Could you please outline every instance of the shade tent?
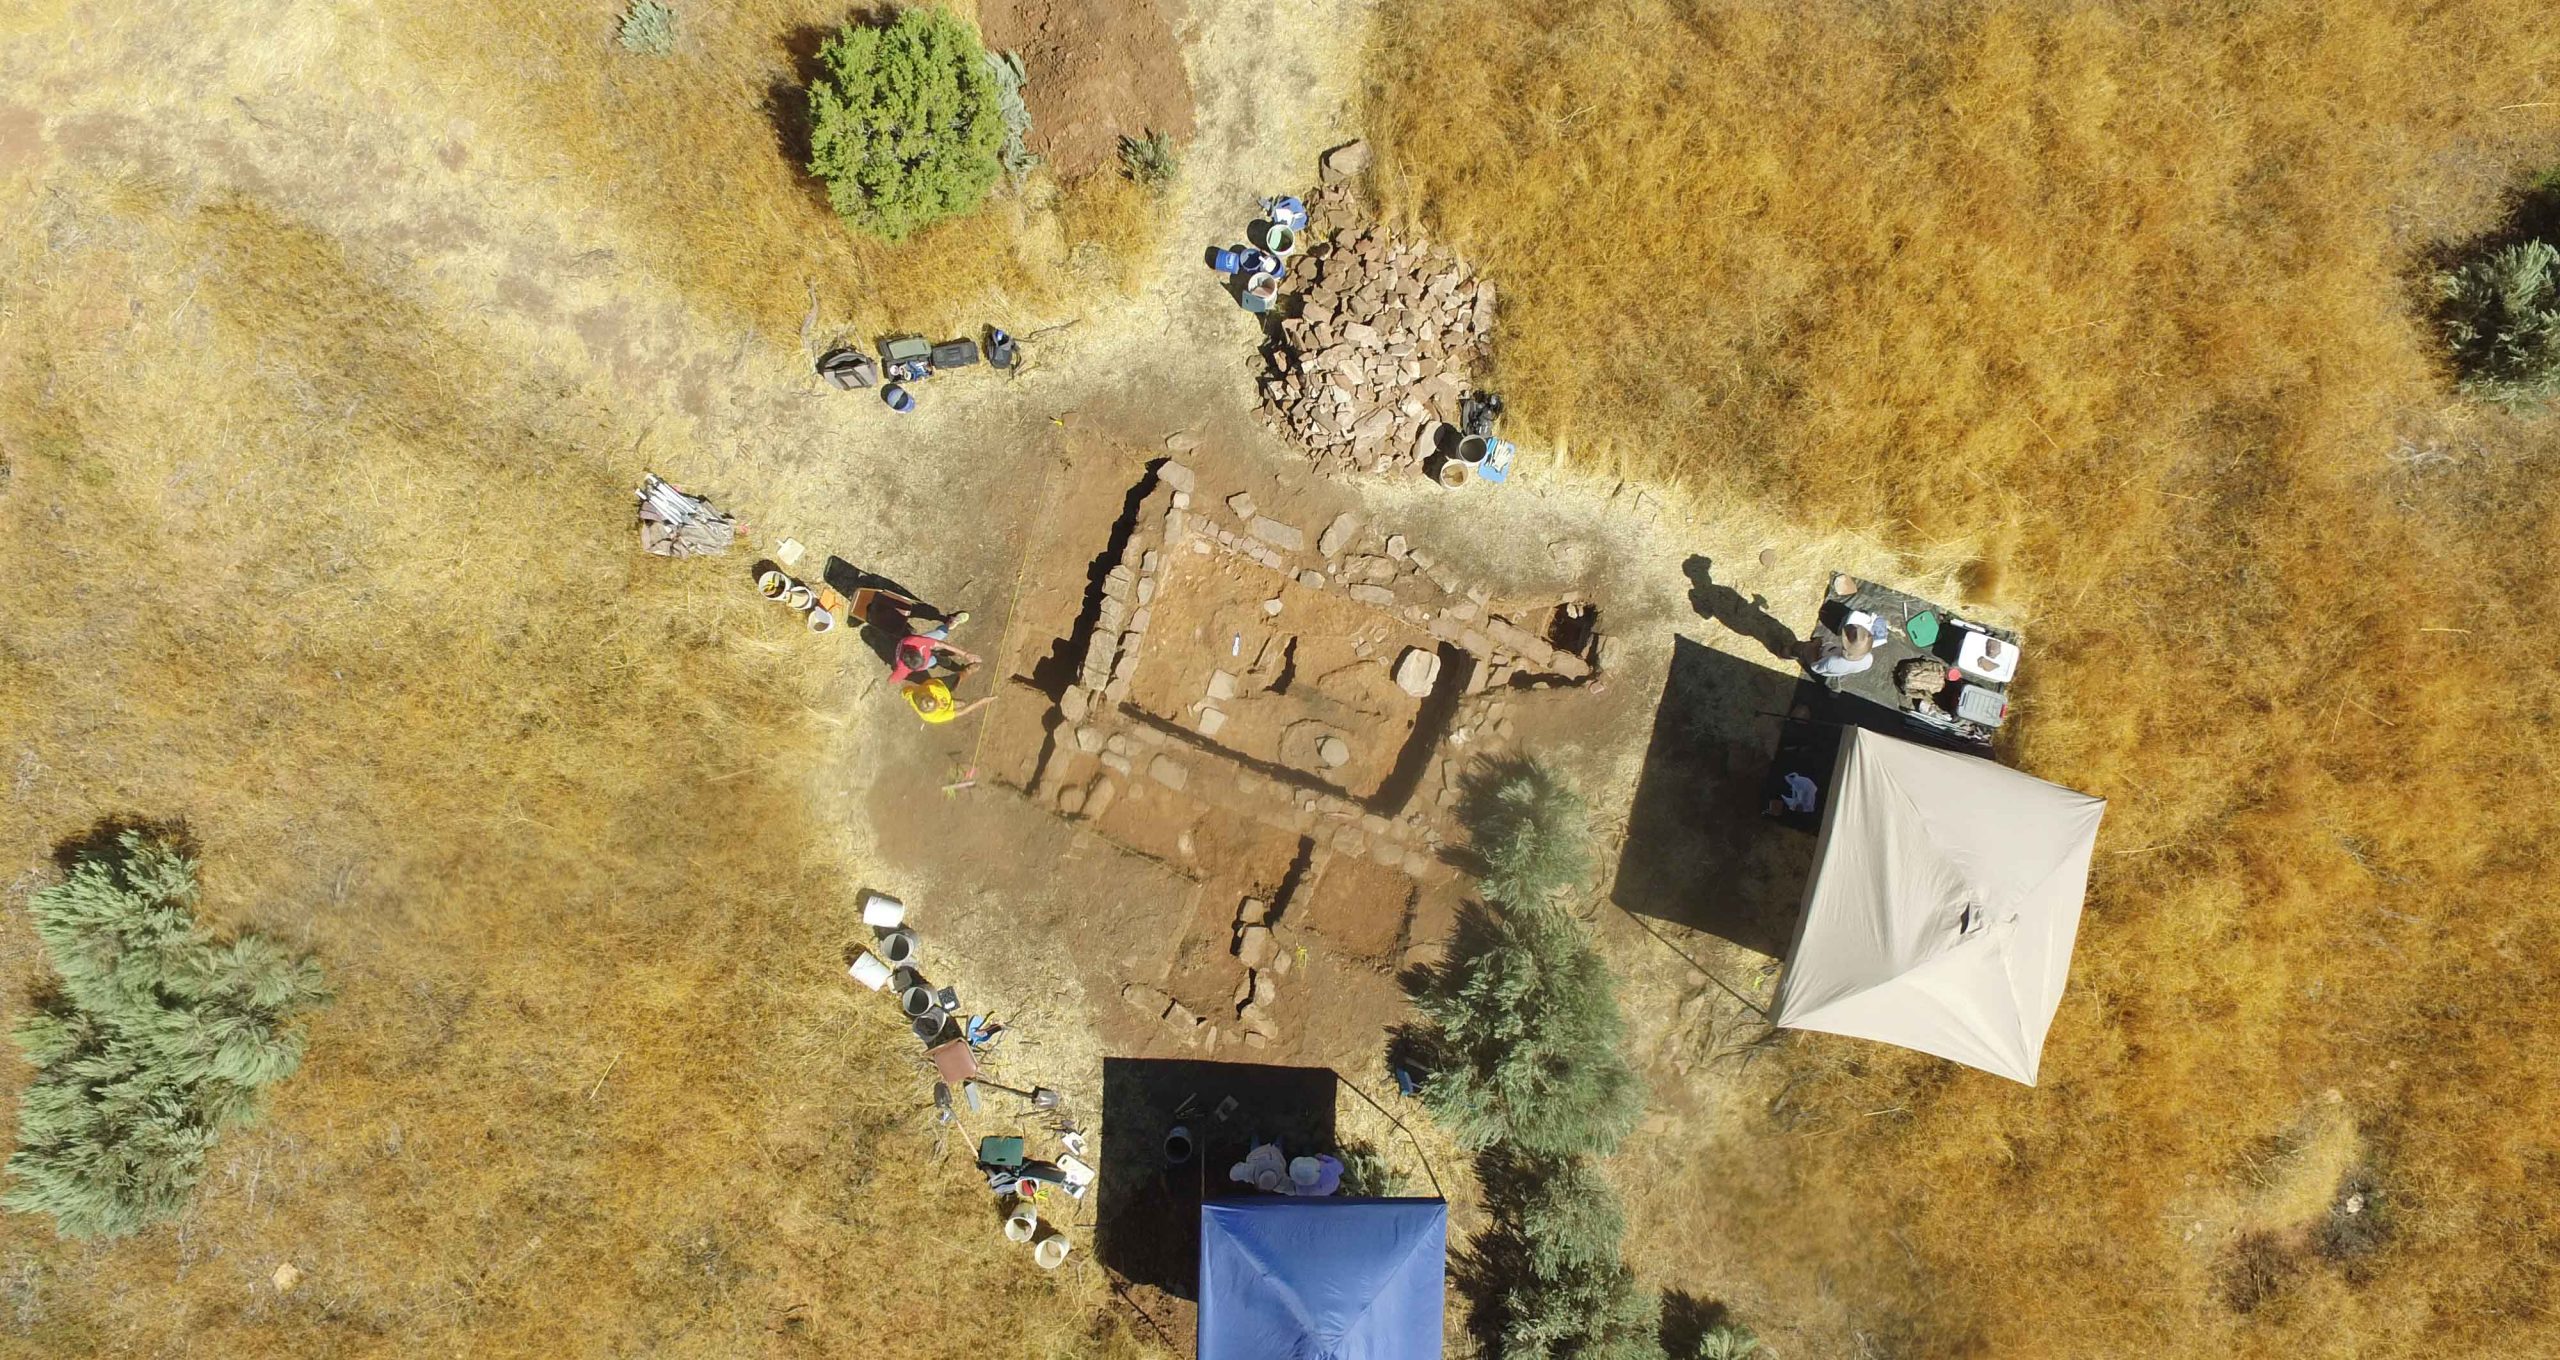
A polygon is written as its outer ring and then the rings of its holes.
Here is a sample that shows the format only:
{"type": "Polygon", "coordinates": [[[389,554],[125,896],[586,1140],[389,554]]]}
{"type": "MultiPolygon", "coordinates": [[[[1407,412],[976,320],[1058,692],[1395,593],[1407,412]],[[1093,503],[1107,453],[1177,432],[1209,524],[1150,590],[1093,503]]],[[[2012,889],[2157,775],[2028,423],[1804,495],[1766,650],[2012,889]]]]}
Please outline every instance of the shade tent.
{"type": "Polygon", "coordinates": [[[1442,1355],[1447,1206],[1440,1200],[1269,1196],[1207,1202],[1201,1206],[1198,1330],[1198,1360],[1433,1360],[1442,1355]]]}
{"type": "Polygon", "coordinates": [[[2013,771],[1978,757],[1933,749],[1862,729],[1847,729],[1824,801],[1822,826],[1802,919],[1773,1010],[1776,1025],[1861,1037],[1928,1052],[2033,1086],[2045,1037],[2065,986],[2103,800],[2013,771]]]}

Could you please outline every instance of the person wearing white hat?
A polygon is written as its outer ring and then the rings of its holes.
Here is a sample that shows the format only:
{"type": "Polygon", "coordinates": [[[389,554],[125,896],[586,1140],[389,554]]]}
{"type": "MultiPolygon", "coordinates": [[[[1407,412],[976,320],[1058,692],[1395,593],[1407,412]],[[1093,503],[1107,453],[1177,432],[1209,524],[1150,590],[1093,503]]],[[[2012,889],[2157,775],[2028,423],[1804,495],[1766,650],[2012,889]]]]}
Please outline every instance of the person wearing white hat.
{"type": "Polygon", "coordinates": [[[1833,679],[1866,671],[1874,665],[1876,647],[1881,640],[1881,629],[1873,615],[1853,612],[1836,632],[1821,627],[1799,652],[1806,671],[1819,678],[1833,679]]]}

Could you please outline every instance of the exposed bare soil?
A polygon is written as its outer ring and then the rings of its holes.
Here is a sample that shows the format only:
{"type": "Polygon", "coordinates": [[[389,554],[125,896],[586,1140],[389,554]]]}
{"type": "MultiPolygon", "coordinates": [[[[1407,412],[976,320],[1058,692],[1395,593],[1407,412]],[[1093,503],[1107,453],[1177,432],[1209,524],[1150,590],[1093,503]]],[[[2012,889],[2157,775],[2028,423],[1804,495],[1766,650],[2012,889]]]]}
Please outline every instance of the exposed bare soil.
{"type": "Polygon", "coordinates": [[[1078,0],[982,0],[978,8],[981,30],[990,50],[1016,51],[1023,59],[1027,80],[1023,95],[1034,120],[1028,144],[1060,178],[1072,178],[1116,165],[1120,139],[1161,132],[1187,144],[1195,131],[1192,95],[1168,0],[1117,0],[1113,3],[1082,3],[1078,0]]]}

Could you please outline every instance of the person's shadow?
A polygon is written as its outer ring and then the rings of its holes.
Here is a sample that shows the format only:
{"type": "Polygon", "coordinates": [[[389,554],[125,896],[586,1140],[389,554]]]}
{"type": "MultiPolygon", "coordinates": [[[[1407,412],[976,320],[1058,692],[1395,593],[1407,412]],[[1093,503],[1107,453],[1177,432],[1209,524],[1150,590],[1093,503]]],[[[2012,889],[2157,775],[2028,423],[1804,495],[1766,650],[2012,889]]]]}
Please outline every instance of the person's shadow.
{"type": "Polygon", "coordinates": [[[1712,562],[1703,555],[1692,555],[1684,562],[1684,571],[1692,583],[1690,601],[1695,612],[1761,644],[1774,656],[1792,659],[1799,641],[1793,631],[1769,612],[1765,598],[1757,595],[1746,597],[1738,589],[1712,581],[1712,562]]]}

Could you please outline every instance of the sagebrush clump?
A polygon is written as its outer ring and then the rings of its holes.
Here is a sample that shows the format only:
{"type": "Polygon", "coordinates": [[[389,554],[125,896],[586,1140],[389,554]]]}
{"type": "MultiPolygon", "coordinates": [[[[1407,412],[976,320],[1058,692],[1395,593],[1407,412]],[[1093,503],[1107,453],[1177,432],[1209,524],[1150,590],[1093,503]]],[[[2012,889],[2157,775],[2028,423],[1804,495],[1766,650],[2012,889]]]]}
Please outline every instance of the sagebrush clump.
{"type": "Polygon", "coordinates": [[[218,942],[195,921],[195,862],[168,841],[131,830],[77,858],[61,882],[31,895],[29,913],[61,985],[18,1024],[12,1036],[37,1071],[20,1105],[17,1148],[6,1166],[14,1181],[0,1203],[16,1211],[49,1213],[67,1237],[123,1237],[181,1213],[205,1169],[206,1154],[221,1134],[256,1117],[263,1092],[299,1068],[306,1040],[292,1018],[326,998],[317,966],[254,934],[218,942]]]}
{"type": "Polygon", "coordinates": [[[1119,147],[1119,156],[1123,174],[1132,181],[1157,194],[1167,193],[1179,174],[1179,156],[1170,135],[1150,130],[1144,137],[1121,137],[1119,147]]]}
{"type": "Polygon", "coordinates": [[[1624,1212],[1591,1158],[1616,1150],[1642,1113],[1643,1085],[1621,1050],[1625,1030],[1612,977],[1578,921],[1556,899],[1588,873],[1587,830],[1581,797],[1541,765],[1512,761],[1472,778],[1459,810],[1478,860],[1484,905],[1462,915],[1448,962],[1424,979],[1414,999],[1427,1024],[1420,1036],[1427,1060],[1421,1095],[1437,1120],[1462,1143],[1478,1149],[1492,1223],[1472,1246],[1462,1271],[1479,1337],[1504,1360],[1661,1360],[1660,1300],[1637,1282],[1622,1258],[1624,1212]]]}
{"type": "Polygon", "coordinates": [[[623,17],[618,33],[619,43],[629,52],[648,55],[666,55],[674,49],[674,12],[663,0],[633,0],[623,17]]]}
{"type": "Polygon", "coordinates": [[[830,204],[853,227],[892,241],[977,207],[1002,174],[1006,131],[997,81],[976,33],[945,9],[915,9],[883,27],[851,25],[825,43],[816,56],[822,72],[808,88],[812,173],[827,185],[830,204]]]}
{"type": "Polygon", "coordinates": [[[986,65],[995,85],[998,111],[1006,132],[998,159],[1007,175],[1017,182],[1039,163],[1040,158],[1027,148],[1027,137],[1032,127],[1032,118],[1022,92],[1027,82],[1027,72],[1019,54],[1011,52],[986,54],[986,65]]]}
{"type": "Polygon", "coordinates": [[[2466,389],[2509,404],[2540,402],[2560,395],[2560,248],[2545,240],[2533,239],[2503,246],[2438,276],[2437,282],[2453,356],[2466,389]]]}

